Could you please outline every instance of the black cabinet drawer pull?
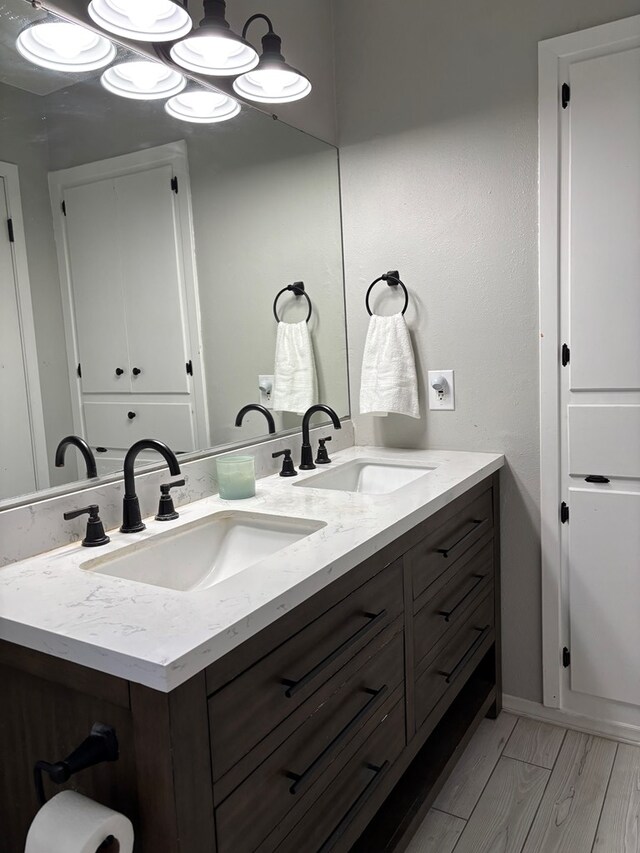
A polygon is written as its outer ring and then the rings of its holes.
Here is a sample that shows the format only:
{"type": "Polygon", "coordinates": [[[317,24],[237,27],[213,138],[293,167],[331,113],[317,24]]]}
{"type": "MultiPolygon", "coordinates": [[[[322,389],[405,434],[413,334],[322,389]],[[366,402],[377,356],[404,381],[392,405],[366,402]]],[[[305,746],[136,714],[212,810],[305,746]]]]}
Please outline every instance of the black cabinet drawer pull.
{"type": "Polygon", "coordinates": [[[365,764],[365,769],[372,771],[375,774],[343,817],[331,834],[319,849],[317,853],[329,853],[348,828],[355,817],[374,792],[389,766],[389,762],[387,759],[382,765],[378,766],[370,764],[365,764]]]}
{"type": "Polygon", "coordinates": [[[449,672],[439,671],[439,675],[445,677],[447,684],[452,682],[473,656],[491,630],[491,625],[488,625],[483,628],[475,628],[474,630],[481,632],[453,669],[449,672]]]}
{"type": "Polygon", "coordinates": [[[470,576],[476,579],[472,585],[456,604],[448,610],[439,610],[437,615],[444,617],[445,621],[449,622],[451,617],[469,597],[482,582],[486,577],[486,575],[476,573],[470,576]]]}
{"type": "Polygon", "coordinates": [[[606,484],[610,482],[610,479],[604,476],[600,475],[589,475],[585,478],[585,482],[590,483],[602,484],[606,484]]]}
{"type": "Polygon", "coordinates": [[[486,518],[479,520],[472,520],[465,525],[462,529],[465,531],[461,537],[451,544],[435,550],[442,555],[446,558],[449,557],[449,554],[460,545],[472,534],[478,529],[478,526],[486,522],[486,518]]]}
{"type": "Polygon", "coordinates": [[[331,752],[345,739],[358,724],[362,720],[371,712],[373,708],[388,691],[388,687],[385,683],[379,690],[365,688],[364,692],[368,693],[371,697],[356,714],[300,775],[290,772],[285,773],[288,779],[292,779],[293,783],[289,789],[291,794],[295,794],[313,777],[315,773],[322,765],[331,752]]]}
{"type": "Polygon", "coordinates": [[[297,681],[286,679],[282,679],[281,683],[286,686],[285,697],[290,698],[303,689],[324,669],[328,666],[347,649],[356,643],[364,636],[375,626],[385,619],[388,610],[384,609],[377,614],[367,613],[364,614],[369,620],[366,624],[345,641],[314,667],[305,675],[297,681]]]}

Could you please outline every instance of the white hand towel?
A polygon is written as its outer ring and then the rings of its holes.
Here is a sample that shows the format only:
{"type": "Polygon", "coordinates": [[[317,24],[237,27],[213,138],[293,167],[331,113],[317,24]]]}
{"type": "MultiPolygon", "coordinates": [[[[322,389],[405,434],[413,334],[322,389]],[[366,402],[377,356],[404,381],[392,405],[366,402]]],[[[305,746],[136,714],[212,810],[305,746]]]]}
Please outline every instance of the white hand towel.
{"type": "Polygon", "coordinates": [[[303,414],[309,407],[317,402],[317,382],[313,346],[307,322],[302,321],[297,323],[289,323],[279,322],[277,330],[274,376],[273,409],[277,411],[289,411],[303,414]]]}
{"type": "Polygon", "coordinates": [[[416,418],[420,418],[415,362],[409,332],[402,313],[387,316],[371,315],[363,356],[360,398],[360,412],[382,416],[390,413],[401,414],[416,418]]]}

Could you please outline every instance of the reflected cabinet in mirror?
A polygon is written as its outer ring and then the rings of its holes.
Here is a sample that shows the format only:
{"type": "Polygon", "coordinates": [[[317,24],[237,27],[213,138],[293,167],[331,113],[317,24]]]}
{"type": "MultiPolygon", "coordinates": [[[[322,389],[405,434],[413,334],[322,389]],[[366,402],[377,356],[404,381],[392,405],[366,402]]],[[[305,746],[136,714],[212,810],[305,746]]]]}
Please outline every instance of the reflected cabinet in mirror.
{"type": "MultiPolygon", "coordinates": [[[[0,216],[7,224],[0,236],[0,501],[85,478],[85,463],[74,447],[68,447],[62,468],[55,465],[56,447],[72,433],[85,439],[96,457],[98,477],[121,470],[125,451],[137,439],[151,437],[165,441],[176,453],[185,454],[264,436],[266,420],[254,411],[236,428],[236,414],[246,403],[264,403],[272,410],[277,431],[298,428],[306,404],[328,402],[341,417],[348,416],[348,399],[338,164],[336,149],[244,104],[231,121],[200,124],[171,116],[163,101],[118,97],[100,82],[104,70],[67,73],[39,67],[16,51],[16,38],[35,21],[53,19],[22,0],[6,0],[0,12],[0,216]]],[[[139,57],[118,44],[112,64],[139,57]]],[[[142,462],[160,461],[149,454],[142,462]]]]}

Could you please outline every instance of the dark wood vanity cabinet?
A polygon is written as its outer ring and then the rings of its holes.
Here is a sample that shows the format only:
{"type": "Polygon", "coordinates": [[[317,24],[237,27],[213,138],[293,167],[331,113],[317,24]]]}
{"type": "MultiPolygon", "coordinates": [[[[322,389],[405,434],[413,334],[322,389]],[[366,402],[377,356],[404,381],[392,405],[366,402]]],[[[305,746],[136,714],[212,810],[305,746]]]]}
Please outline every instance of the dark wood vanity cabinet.
{"type": "MultiPolygon", "coordinates": [[[[373,853],[403,849],[482,717],[500,712],[499,549],[498,474],[476,486],[168,695],[7,643],[0,644],[0,663],[4,697],[0,709],[0,745],[2,757],[0,852],[21,852],[27,828],[37,809],[31,770],[36,759],[58,760],[84,738],[95,720],[117,727],[121,758],[78,774],[68,785],[129,815],[135,824],[138,853],[373,853]]],[[[49,797],[59,789],[47,784],[49,797]]]]}

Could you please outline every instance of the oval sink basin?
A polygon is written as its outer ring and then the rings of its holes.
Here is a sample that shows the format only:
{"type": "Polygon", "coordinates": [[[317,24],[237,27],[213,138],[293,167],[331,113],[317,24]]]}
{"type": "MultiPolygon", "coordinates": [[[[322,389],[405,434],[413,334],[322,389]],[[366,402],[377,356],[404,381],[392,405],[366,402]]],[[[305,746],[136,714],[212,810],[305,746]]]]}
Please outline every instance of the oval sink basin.
{"type": "Polygon", "coordinates": [[[301,487],[334,490],[374,495],[385,494],[395,491],[430,473],[437,466],[417,465],[410,462],[369,460],[361,458],[347,462],[334,469],[324,471],[294,485],[301,487]]]}
{"type": "Polygon", "coordinates": [[[111,576],[181,591],[206,589],[240,572],[324,527],[324,522],[237,511],[229,511],[214,514],[90,560],[81,564],[81,569],[111,576]]]}

